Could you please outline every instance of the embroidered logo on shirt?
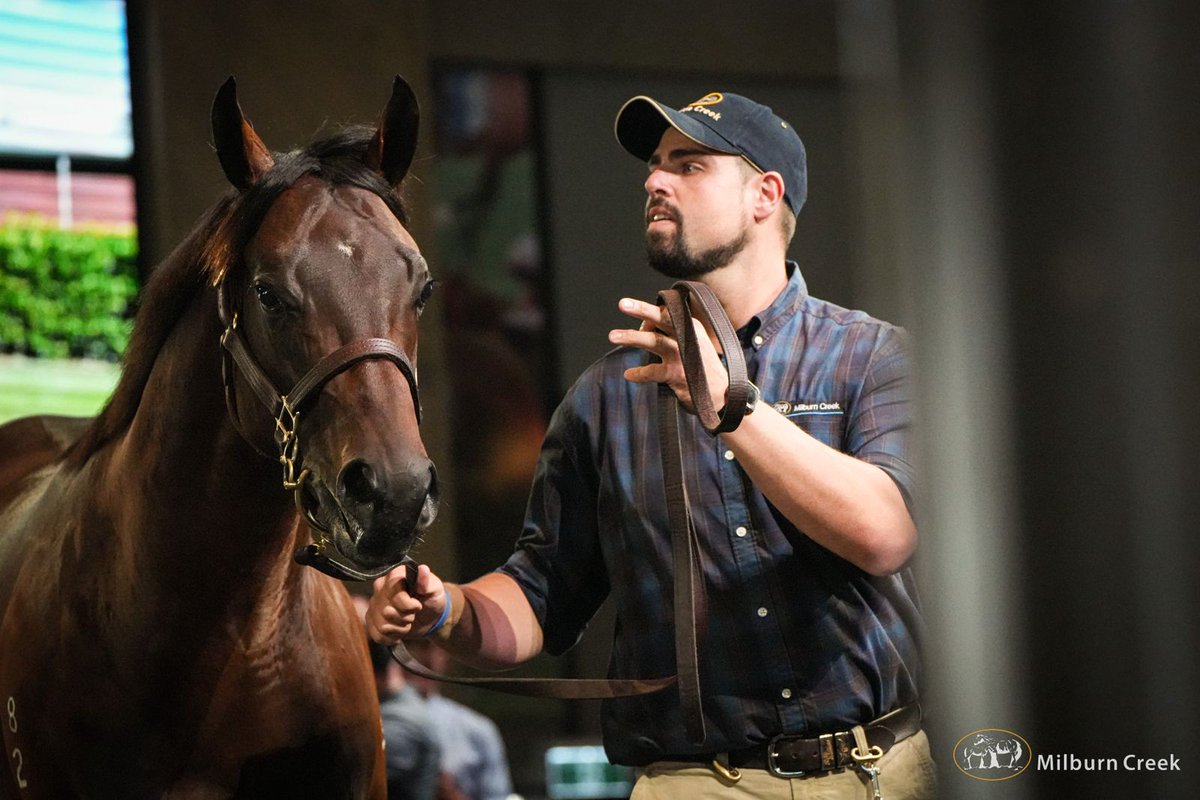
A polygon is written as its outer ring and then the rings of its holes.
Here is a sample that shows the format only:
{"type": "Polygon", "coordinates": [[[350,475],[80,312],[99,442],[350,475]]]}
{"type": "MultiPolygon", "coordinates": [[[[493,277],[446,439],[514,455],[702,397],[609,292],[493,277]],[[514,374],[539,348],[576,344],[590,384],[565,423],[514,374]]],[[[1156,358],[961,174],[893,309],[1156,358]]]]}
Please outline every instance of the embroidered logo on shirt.
{"type": "Polygon", "coordinates": [[[776,401],[772,404],[776,411],[787,416],[806,415],[843,415],[844,411],[839,402],[824,401],[807,403],[801,402],[776,401]]]}

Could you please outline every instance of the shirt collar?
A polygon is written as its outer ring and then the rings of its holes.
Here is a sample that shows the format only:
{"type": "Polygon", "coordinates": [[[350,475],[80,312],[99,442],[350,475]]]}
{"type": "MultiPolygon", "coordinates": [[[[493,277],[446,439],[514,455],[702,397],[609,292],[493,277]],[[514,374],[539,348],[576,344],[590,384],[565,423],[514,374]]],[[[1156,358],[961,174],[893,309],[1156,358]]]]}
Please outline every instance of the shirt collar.
{"type": "Polygon", "coordinates": [[[744,347],[752,347],[757,350],[784,324],[791,318],[807,296],[807,287],[798,265],[795,261],[788,260],[785,265],[788,275],[788,280],[784,288],[767,308],[754,315],[737,333],[744,347]]]}

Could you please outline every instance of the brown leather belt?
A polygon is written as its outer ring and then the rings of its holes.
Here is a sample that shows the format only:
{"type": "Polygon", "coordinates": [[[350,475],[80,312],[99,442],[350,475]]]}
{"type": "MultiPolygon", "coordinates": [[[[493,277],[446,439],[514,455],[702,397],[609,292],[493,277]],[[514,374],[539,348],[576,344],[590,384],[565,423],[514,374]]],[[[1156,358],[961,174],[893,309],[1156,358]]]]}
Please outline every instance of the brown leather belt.
{"type": "MultiPolygon", "coordinates": [[[[821,773],[853,766],[855,762],[851,754],[855,746],[854,734],[848,730],[808,738],[792,735],[779,735],[767,742],[716,756],[689,756],[677,760],[726,763],[731,768],[765,769],[780,777],[799,777],[814,773],[821,773]]],[[[863,726],[870,747],[879,747],[883,753],[888,752],[894,744],[920,731],[922,716],[920,706],[916,703],[895,710],[863,726]]]]}

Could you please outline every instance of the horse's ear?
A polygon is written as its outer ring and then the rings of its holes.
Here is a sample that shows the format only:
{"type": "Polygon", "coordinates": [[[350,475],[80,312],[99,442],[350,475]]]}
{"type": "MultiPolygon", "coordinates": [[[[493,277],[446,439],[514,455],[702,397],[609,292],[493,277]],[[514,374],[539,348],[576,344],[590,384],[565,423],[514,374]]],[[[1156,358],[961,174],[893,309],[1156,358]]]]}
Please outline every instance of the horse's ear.
{"type": "Polygon", "coordinates": [[[367,166],[379,172],[392,187],[398,186],[405,176],[411,164],[416,147],[419,122],[419,108],[417,99],[411,87],[402,77],[396,76],[393,83],[391,96],[382,114],[374,136],[369,146],[366,158],[367,166]]]}
{"type": "Polygon", "coordinates": [[[249,122],[244,118],[236,97],[236,84],[232,75],[220,88],[214,100],[211,114],[212,128],[217,154],[224,172],[231,184],[240,190],[245,190],[257,182],[275,164],[270,153],[249,122]]]}

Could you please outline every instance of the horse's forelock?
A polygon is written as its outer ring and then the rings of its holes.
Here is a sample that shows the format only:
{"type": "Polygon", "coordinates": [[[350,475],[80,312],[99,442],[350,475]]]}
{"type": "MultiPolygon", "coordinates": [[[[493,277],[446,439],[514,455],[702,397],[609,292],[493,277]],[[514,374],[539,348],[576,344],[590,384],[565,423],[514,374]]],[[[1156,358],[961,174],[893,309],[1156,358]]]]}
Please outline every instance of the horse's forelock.
{"type": "Polygon", "coordinates": [[[353,185],[378,195],[402,224],[407,226],[409,221],[404,202],[380,174],[365,165],[364,158],[374,131],[365,127],[351,127],[315,142],[301,150],[274,154],[275,164],[254,186],[235,196],[234,204],[206,245],[202,257],[202,265],[211,283],[215,286],[236,269],[238,259],[261,224],[267,212],[279,196],[303,177],[313,175],[332,185],[353,185]]]}
{"type": "Polygon", "coordinates": [[[381,198],[401,223],[407,227],[409,221],[405,204],[401,196],[387,182],[383,175],[367,166],[365,161],[368,148],[375,135],[374,129],[363,126],[350,126],[312,144],[300,153],[302,157],[314,160],[318,165],[315,173],[334,185],[353,185],[373,193],[381,198]]]}

